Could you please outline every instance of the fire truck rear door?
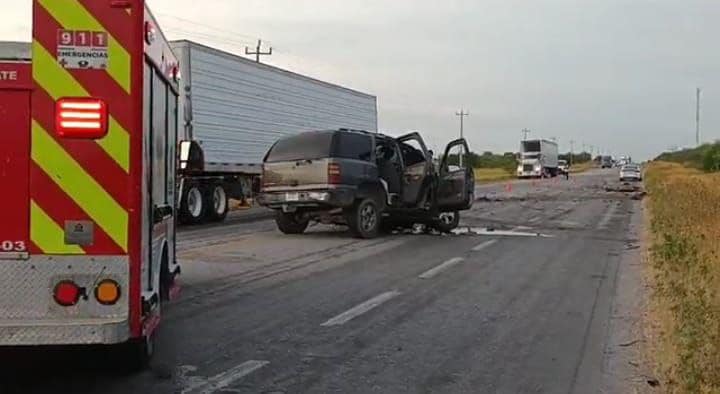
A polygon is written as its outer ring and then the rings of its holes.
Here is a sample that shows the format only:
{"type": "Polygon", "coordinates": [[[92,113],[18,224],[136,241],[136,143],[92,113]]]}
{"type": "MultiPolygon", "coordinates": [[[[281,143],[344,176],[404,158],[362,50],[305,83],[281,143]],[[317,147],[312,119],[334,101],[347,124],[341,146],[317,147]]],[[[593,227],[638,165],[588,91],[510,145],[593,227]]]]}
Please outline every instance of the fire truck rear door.
{"type": "Polygon", "coordinates": [[[22,79],[29,78],[29,64],[17,63],[0,63],[0,184],[4,190],[0,194],[0,259],[25,258],[29,244],[29,184],[28,180],[30,153],[30,89],[24,85],[22,79]]]}

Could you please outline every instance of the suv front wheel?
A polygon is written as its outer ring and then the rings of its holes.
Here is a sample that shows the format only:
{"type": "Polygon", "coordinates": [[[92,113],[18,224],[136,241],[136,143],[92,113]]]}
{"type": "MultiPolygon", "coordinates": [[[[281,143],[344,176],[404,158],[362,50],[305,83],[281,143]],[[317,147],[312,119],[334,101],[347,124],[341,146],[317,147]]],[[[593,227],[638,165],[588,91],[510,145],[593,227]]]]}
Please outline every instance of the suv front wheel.
{"type": "Polygon", "coordinates": [[[377,237],[380,228],[381,214],[378,209],[378,204],[372,199],[368,198],[360,201],[351,208],[346,211],[346,219],[351,231],[356,237],[367,239],[377,237]]]}
{"type": "Polygon", "coordinates": [[[302,234],[307,228],[309,224],[309,219],[303,217],[295,213],[291,213],[277,212],[276,219],[276,223],[279,230],[285,234],[302,234]]]}
{"type": "Polygon", "coordinates": [[[457,228],[459,224],[460,219],[460,215],[458,211],[454,211],[450,212],[446,212],[442,213],[438,216],[437,222],[433,225],[437,230],[443,233],[448,233],[457,228]]]}

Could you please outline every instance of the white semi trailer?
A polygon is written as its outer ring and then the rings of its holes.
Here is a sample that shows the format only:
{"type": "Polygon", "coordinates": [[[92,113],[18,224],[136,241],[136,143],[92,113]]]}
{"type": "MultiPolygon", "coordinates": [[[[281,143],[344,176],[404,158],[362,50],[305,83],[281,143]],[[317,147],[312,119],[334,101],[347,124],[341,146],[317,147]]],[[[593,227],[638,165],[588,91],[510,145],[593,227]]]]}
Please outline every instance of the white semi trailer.
{"type": "Polygon", "coordinates": [[[553,177],[558,175],[558,147],[557,142],[541,139],[535,140],[525,140],[521,142],[519,162],[517,170],[517,174],[518,178],[541,177],[553,177]]]}
{"type": "Polygon", "coordinates": [[[261,174],[264,155],[279,138],[311,130],[350,129],[377,132],[377,100],[374,96],[311,78],[189,41],[172,41],[171,46],[179,59],[181,72],[179,118],[183,123],[179,129],[179,217],[183,223],[194,224],[209,221],[222,221],[228,213],[228,198],[245,199],[252,194],[252,186],[261,174]]]}

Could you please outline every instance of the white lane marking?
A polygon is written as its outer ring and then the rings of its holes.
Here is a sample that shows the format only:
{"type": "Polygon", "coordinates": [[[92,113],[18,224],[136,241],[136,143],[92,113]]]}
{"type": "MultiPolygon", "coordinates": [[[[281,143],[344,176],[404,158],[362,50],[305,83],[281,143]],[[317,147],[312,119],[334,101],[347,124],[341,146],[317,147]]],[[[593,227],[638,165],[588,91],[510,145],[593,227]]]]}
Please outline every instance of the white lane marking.
{"type": "Polygon", "coordinates": [[[609,223],[612,218],[615,214],[618,207],[618,205],[614,204],[610,206],[610,207],[605,213],[603,217],[597,226],[597,229],[607,229],[609,223]]]}
{"type": "Polygon", "coordinates": [[[519,225],[521,226],[517,226],[511,229],[510,231],[521,231],[532,230],[532,227],[526,226],[519,225]]]}
{"type": "Polygon", "coordinates": [[[332,318],[321,324],[321,326],[332,326],[341,325],[377,307],[387,301],[401,294],[399,291],[394,290],[394,291],[385,292],[358,305],[332,318]]]}
{"type": "Polygon", "coordinates": [[[440,273],[445,270],[465,260],[460,257],[456,257],[446,261],[435,267],[419,275],[419,278],[424,279],[428,279],[432,278],[440,273]]]}
{"type": "Polygon", "coordinates": [[[474,251],[480,251],[488,247],[497,242],[497,240],[489,240],[478,245],[471,249],[474,251]]]}
{"type": "Polygon", "coordinates": [[[269,361],[249,360],[228,370],[206,379],[198,377],[193,379],[192,383],[183,389],[182,394],[208,394],[215,393],[228,387],[238,380],[263,367],[269,364],[269,361]]]}
{"type": "Polygon", "coordinates": [[[540,217],[535,217],[528,220],[529,223],[534,223],[538,222],[543,219],[540,217]]]}

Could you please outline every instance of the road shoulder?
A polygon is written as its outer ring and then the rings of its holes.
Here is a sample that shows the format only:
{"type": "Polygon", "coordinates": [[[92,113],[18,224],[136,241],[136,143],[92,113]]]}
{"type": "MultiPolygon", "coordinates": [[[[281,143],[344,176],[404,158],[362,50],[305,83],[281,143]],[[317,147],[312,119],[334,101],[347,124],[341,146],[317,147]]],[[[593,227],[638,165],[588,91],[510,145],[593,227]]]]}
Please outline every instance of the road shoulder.
{"type": "Polygon", "coordinates": [[[620,259],[616,287],[608,329],[603,367],[602,384],[598,391],[602,393],[639,393],[648,392],[648,381],[651,368],[643,362],[643,349],[646,340],[644,326],[647,307],[649,300],[648,287],[645,282],[645,266],[647,262],[645,258],[646,242],[643,232],[644,220],[644,208],[641,203],[635,203],[627,235],[625,250],[620,259]]]}

